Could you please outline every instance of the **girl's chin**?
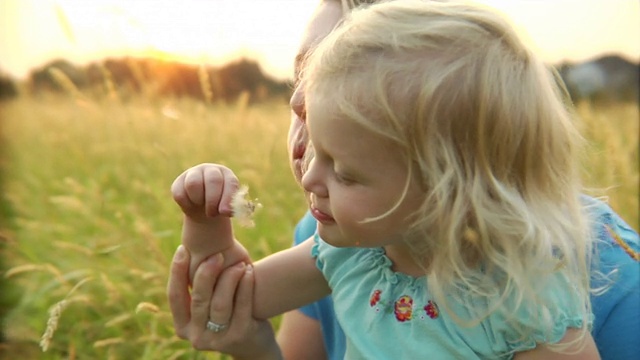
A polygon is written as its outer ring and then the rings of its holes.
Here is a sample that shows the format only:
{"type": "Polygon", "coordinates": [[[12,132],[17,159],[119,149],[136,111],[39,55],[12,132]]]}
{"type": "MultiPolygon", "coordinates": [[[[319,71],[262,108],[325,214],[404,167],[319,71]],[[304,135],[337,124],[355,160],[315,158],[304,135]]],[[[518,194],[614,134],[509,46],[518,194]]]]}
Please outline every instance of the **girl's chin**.
{"type": "Polygon", "coordinates": [[[321,239],[326,243],[334,247],[344,248],[347,247],[355,247],[359,246],[359,243],[351,242],[346,241],[343,237],[337,237],[333,234],[332,234],[330,230],[325,227],[327,226],[318,222],[318,234],[321,239]]]}

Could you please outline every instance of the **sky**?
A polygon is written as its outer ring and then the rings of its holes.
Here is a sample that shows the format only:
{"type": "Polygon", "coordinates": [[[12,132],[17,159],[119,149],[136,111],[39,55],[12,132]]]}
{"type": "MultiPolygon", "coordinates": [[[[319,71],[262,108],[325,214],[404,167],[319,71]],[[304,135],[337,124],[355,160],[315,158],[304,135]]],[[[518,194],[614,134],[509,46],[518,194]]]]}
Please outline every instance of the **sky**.
{"type": "MultiPolygon", "coordinates": [[[[247,57],[259,61],[265,72],[278,79],[288,79],[292,72],[292,63],[303,28],[319,0],[32,0],[0,0],[0,71],[18,78],[26,77],[29,71],[54,59],[63,58],[79,65],[109,57],[148,56],[197,64],[218,65],[240,57],[247,57]]],[[[476,0],[495,7],[509,16],[534,48],[550,63],[565,61],[583,61],[605,54],[620,54],[632,61],[640,62],[640,0],[476,0]]]]}

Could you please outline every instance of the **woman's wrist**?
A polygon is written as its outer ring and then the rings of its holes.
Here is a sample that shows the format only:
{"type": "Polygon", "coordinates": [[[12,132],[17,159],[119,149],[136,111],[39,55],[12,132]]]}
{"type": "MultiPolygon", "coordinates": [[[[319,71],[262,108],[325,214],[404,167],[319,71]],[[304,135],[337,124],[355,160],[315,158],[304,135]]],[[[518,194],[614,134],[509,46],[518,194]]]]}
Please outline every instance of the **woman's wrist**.
{"type": "Polygon", "coordinates": [[[270,322],[265,320],[266,321],[259,321],[258,326],[262,328],[255,334],[254,339],[260,338],[263,340],[258,342],[260,343],[249,344],[245,345],[254,350],[243,354],[237,354],[232,356],[234,360],[282,360],[284,359],[279,345],[276,340],[274,332],[270,322]]]}
{"type": "Polygon", "coordinates": [[[283,360],[282,354],[280,350],[276,344],[276,349],[269,351],[265,353],[264,352],[259,355],[254,355],[243,357],[233,357],[234,360],[283,360]]]}

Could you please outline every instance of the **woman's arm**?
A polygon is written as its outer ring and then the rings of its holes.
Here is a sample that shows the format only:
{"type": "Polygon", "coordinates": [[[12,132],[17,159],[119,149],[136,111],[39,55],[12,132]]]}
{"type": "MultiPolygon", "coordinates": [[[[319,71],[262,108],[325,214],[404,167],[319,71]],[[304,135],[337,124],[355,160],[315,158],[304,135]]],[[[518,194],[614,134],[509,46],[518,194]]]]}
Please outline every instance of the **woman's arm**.
{"type": "Polygon", "coordinates": [[[321,324],[318,320],[308,316],[299,310],[293,310],[283,315],[277,335],[277,341],[279,345],[284,359],[291,360],[299,359],[312,360],[326,360],[328,356],[324,344],[321,324]]]}
{"type": "MultiPolygon", "coordinates": [[[[621,284],[616,283],[607,293],[598,296],[606,297],[610,299],[604,310],[610,310],[599,312],[596,308],[594,299],[594,312],[597,320],[600,315],[604,320],[598,331],[594,335],[597,347],[603,359],[632,359],[640,356],[640,290],[638,276],[640,268],[636,262],[632,268],[635,274],[627,268],[620,271],[633,276],[632,280],[621,284]]],[[[608,301],[596,299],[602,304],[608,301]]]]}

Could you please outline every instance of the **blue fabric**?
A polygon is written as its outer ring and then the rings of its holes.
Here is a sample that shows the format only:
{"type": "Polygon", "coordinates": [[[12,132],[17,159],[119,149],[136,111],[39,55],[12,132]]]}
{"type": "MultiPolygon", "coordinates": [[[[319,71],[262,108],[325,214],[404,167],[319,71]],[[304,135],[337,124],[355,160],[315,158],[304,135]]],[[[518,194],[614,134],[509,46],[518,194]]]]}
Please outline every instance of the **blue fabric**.
{"type": "MultiPolygon", "coordinates": [[[[326,351],[329,360],[343,360],[346,347],[345,336],[335,317],[332,298],[328,296],[316,302],[305,306],[299,309],[302,313],[320,322],[326,351]]],[[[311,237],[315,233],[317,222],[308,211],[297,225],[294,234],[294,244],[297,245],[311,237]]]]}
{"type": "MultiPolygon", "coordinates": [[[[596,245],[593,269],[595,273],[610,274],[608,282],[594,277],[594,286],[605,285],[608,289],[602,294],[593,294],[592,299],[592,309],[595,317],[592,333],[601,356],[602,360],[640,359],[640,262],[635,259],[640,251],[640,239],[635,231],[605,204],[592,198],[585,197],[585,202],[592,206],[592,211],[596,220],[594,226],[600,240],[596,245]],[[616,236],[629,247],[627,252],[616,240],[616,236]]],[[[300,309],[305,314],[321,322],[326,349],[330,360],[343,359],[346,349],[344,334],[337,323],[331,298],[329,297],[300,309]]],[[[316,228],[316,221],[308,212],[297,225],[295,233],[295,244],[300,243],[313,235],[316,228]]]]}
{"type": "Polygon", "coordinates": [[[635,359],[640,359],[640,263],[637,258],[640,251],[640,239],[637,233],[606,204],[591,198],[585,198],[585,202],[590,206],[594,219],[594,230],[598,236],[592,268],[592,287],[596,288],[602,286],[607,287],[602,294],[595,293],[591,298],[595,320],[592,332],[602,360],[635,359]],[[607,276],[603,278],[598,276],[598,272],[607,276]]]}
{"type": "MultiPolygon", "coordinates": [[[[325,243],[316,235],[312,253],[317,259],[318,268],[323,272],[331,287],[335,313],[347,337],[346,359],[391,359],[399,354],[408,359],[425,359],[438,353],[438,359],[512,359],[514,353],[531,349],[541,342],[556,343],[563,338],[567,328],[581,328],[583,324],[583,309],[579,306],[573,286],[560,270],[555,272],[545,286],[546,290],[538,293],[545,303],[553,306],[525,311],[521,308],[516,312],[514,321],[507,322],[503,311],[494,311],[475,326],[462,326],[451,317],[449,312],[441,311],[431,295],[426,275],[418,278],[393,271],[391,260],[386,256],[383,248],[338,248],[325,243]],[[548,330],[539,328],[535,321],[546,315],[553,320],[553,327],[548,330]],[[516,327],[527,329],[532,332],[524,338],[516,334],[516,327]]],[[[458,297],[447,297],[446,304],[461,321],[470,323],[490,311],[491,305],[485,298],[473,297],[460,293],[458,297]]],[[[508,302],[515,301],[515,297],[507,298],[508,302]]]]}

